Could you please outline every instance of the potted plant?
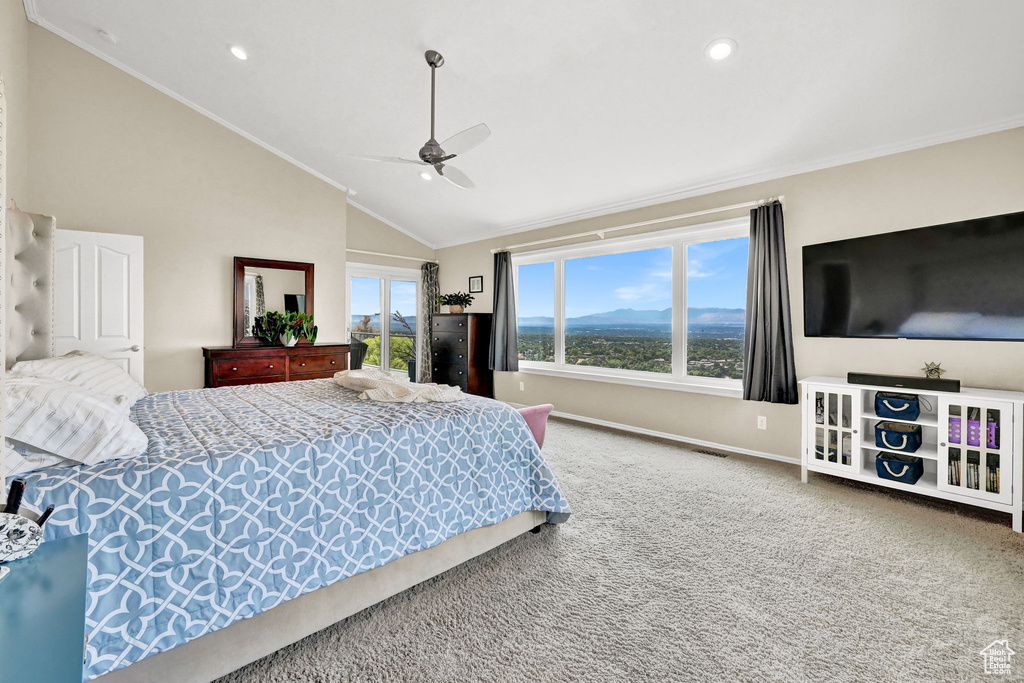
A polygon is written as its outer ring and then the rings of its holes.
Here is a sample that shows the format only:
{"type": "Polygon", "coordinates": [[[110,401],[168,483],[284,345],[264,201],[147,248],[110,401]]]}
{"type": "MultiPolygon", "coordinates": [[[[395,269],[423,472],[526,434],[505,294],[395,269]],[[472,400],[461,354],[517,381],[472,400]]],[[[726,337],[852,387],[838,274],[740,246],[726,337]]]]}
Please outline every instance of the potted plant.
{"type": "Polygon", "coordinates": [[[458,314],[463,313],[465,308],[473,302],[474,298],[471,294],[460,292],[455,292],[457,293],[438,295],[438,304],[448,306],[449,313],[458,314]]]}
{"type": "Polygon", "coordinates": [[[269,344],[280,344],[288,347],[293,346],[303,337],[310,343],[314,343],[317,337],[318,329],[313,320],[313,316],[304,313],[269,311],[263,316],[255,317],[253,325],[253,334],[263,342],[269,344]]]}

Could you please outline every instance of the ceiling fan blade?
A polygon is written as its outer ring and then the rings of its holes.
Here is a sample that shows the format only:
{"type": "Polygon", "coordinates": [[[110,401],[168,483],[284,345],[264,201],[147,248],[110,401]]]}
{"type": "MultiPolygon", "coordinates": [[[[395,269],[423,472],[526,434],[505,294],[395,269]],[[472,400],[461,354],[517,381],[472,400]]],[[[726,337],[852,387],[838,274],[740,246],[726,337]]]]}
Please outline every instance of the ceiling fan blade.
{"type": "Polygon", "coordinates": [[[446,155],[461,155],[474,148],[483,142],[490,136],[491,132],[486,124],[482,123],[454,135],[441,143],[441,147],[446,155]]]}
{"type": "Polygon", "coordinates": [[[368,155],[348,154],[344,154],[343,156],[356,159],[370,161],[379,162],[400,163],[418,165],[429,165],[424,162],[419,160],[414,160],[397,157],[368,155]]]}
{"type": "Polygon", "coordinates": [[[476,186],[462,171],[449,165],[438,164],[434,167],[442,177],[458,187],[465,189],[474,189],[476,186]]]}

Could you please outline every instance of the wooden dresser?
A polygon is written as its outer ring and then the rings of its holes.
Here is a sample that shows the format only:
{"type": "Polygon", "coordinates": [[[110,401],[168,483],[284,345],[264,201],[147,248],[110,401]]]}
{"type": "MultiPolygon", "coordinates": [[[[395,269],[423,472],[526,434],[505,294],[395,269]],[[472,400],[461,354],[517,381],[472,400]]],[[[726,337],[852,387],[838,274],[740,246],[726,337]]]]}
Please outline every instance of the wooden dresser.
{"type": "Polygon", "coordinates": [[[205,362],[205,384],[207,388],[223,386],[330,378],[337,372],[348,368],[349,344],[309,344],[290,347],[275,346],[227,347],[203,347],[205,362]]]}
{"type": "Polygon", "coordinates": [[[434,314],[431,332],[432,354],[432,382],[457,386],[469,393],[493,398],[493,372],[488,369],[488,360],[492,315],[488,314],[465,313],[461,314],[434,314]]]}

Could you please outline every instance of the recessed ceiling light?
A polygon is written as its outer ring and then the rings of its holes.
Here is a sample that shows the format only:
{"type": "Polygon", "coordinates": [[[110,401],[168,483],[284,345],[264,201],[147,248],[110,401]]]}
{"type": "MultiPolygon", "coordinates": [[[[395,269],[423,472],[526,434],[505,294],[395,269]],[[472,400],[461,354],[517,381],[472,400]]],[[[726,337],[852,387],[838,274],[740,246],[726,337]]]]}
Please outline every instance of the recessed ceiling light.
{"type": "Polygon", "coordinates": [[[722,61],[732,56],[737,52],[738,46],[735,40],[725,37],[716,39],[709,43],[705,49],[704,53],[706,57],[714,61],[722,61]]]}
{"type": "Polygon", "coordinates": [[[432,179],[432,177],[429,173],[425,171],[422,171],[418,174],[421,179],[428,181],[432,179]]]}
{"type": "Polygon", "coordinates": [[[230,45],[229,49],[232,55],[238,59],[243,61],[247,60],[247,54],[245,50],[241,47],[237,45],[230,45]]]}
{"type": "Polygon", "coordinates": [[[104,30],[100,29],[101,30],[96,31],[100,38],[112,45],[116,45],[118,42],[118,38],[114,35],[104,30]]]}

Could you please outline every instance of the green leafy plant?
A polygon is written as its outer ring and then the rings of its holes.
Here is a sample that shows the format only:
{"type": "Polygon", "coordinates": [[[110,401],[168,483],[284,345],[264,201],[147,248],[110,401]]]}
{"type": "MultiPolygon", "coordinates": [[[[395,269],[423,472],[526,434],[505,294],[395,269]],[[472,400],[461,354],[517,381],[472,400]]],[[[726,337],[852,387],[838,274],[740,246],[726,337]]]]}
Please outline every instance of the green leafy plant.
{"type": "Polygon", "coordinates": [[[474,297],[470,294],[462,292],[457,292],[450,294],[444,294],[438,295],[437,300],[440,305],[455,306],[461,306],[465,307],[470,305],[474,301],[474,297]]]}
{"type": "Polygon", "coordinates": [[[315,343],[319,328],[314,324],[313,315],[297,312],[289,312],[269,311],[263,316],[255,317],[253,324],[253,335],[262,341],[269,344],[280,344],[283,336],[285,344],[304,337],[311,343],[315,343]]]}

